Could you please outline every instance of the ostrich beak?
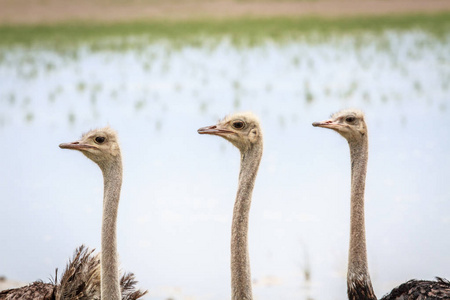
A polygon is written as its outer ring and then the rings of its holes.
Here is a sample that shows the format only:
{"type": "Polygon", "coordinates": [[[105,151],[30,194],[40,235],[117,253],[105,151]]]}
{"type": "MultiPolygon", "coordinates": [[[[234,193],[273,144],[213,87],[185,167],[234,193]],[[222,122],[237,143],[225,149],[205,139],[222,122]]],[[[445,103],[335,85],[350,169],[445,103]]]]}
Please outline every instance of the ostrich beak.
{"type": "Polygon", "coordinates": [[[58,146],[62,149],[82,150],[91,149],[96,149],[96,147],[94,146],[89,145],[80,143],[79,141],[75,141],[77,142],[67,143],[63,143],[58,146]]]}
{"type": "Polygon", "coordinates": [[[330,120],[327,120],[319,122],[314,122],[313,121],[312,126],[316,127],[320,127],[333,129],[337,129],[340,125],[332,119],[328,119],[330,120]]]}
{"type": "Polygon", "coordinates": [[[221,125],[213,125],[211,126],[203,127],[199,129],[198,128],[198,133],[201,134],[208,134],[222,136],[232,133],[234,133],[234,132],[224,129],[223,129],[219,127],[221,125]]]}

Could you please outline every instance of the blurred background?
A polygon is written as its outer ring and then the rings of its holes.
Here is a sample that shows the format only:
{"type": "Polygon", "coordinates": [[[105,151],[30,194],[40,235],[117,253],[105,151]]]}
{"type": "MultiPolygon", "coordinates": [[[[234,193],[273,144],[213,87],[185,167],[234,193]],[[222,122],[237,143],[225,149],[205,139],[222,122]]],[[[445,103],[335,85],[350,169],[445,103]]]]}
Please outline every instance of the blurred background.
{"type": "Polygon", "coordinates": [[[110,125],[120,134],[124,165],[124,177],[118,224],[118,245],[122,269],[134,272],[149,300],[230,299],[230,244],[231,220],[239,168],[239,151],[219,137],[197,135],[197,128],[214,124],[220,118],[235,111],[252,111],[260,117],[264,132],[265,149],[253,196],[249,235],[251,265],[255,299],[346,299],[346,272],[349,230],[350,166],[348,143],[335,132],[310,126],[342,108],[355,107],[364,110],[369,129],[370,149],[366,194],[366,226],[369,266],[375,292],[379,298],[400,283],[413,278],[428,279],[438,276],[450,278],[450,185],[450,2],[442,0],[360,0],[234,1],[84,0],[75,2],[63,0],[0,0],[0,228],[0,289],[18,286],[40,279],[47,281],[58,267],[61,271],[77,246],[84,244],[99,250],[103,187],[101,172],[95,164],[77,152],[60,150],[58,144],[74,141],[89,129],[110,125]]]}

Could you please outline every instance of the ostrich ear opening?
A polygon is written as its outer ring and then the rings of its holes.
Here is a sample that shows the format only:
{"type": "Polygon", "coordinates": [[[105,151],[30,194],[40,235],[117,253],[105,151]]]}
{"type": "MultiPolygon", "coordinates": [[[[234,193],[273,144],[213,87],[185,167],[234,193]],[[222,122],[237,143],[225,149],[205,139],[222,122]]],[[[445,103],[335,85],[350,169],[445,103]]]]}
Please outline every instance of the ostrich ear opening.
{"type": "Polygon", "coordinates": [[[259,135],[259,133],[257,129],[255,128],[251,130],[249,134],[249,139],[251,143],[256,143],[258,139],[259,135]]]}

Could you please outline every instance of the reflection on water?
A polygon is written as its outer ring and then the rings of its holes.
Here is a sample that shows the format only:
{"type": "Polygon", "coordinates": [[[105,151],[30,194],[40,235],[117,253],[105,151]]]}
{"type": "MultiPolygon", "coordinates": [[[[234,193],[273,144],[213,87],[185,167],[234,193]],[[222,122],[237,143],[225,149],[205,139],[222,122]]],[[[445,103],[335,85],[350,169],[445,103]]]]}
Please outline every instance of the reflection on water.
{"type": "Polygon", "coordinates": [[[255,47],[237,48],[225,39],[213,47],[182,47],[173,49],[162,43],[121,51],[92,51],[86,46],[66,53],[43,49],[2,49],[0,57],[0,135],[2,145],[0,197],[3,210],[1,240],[9,240],[8,247],[0,247],[0,255],[7,258],[0,269],[10,278],[26,281],[49,278],[55,267],[62,268],[76,246],[82,243],[99,248],[102,184],[100,171],[80,154],[58,150],[58,143],[71,141],[90,128],[109,124],[119,130],[125,159],[125,175],[119,221],[119,248],[123,269],[135,272],[142,286],[150,290],[148,299],[229,299],[229,240],[231,216],[239,165],[238,151],[221,139],[196,135],[196,130],[235,110],[251,110],[261,116],[265,137],[265,151],[253,199],[249,237],[254,292],[258,299],[344,299],[349,215],[349,154],[346,142],[336,134],[311,127],[312,122],[324,119],[338,109],[351,106],[362,108],[367,114],[371,143],[366,205],[369,264],[375,289],[379,298],[397,284],[411,278],[449,277],[448,234],[450,191],[447,182],[450,175],[450,119],[448,105],[450,98],[450,36],[439,39],[420,32],[397,33],[387,32],[362,39],[349,36],[313,43],[295,41],[281,44],[270,42],[255,47]]]}

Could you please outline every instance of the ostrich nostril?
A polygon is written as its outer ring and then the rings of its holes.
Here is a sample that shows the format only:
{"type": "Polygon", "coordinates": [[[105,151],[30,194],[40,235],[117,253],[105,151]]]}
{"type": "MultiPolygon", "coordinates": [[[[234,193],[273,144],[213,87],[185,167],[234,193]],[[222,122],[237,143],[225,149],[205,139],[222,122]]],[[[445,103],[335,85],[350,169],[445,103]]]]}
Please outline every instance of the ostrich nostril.
{"type": "Polygon", "coordinates": [[[208,133],[209,130],[212,130],[217,128],[217,126],[216,125],[212,125],[212,126],[203,127],[198,129],[197,132],[202,134],[203,133],[208,133]]]}

